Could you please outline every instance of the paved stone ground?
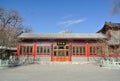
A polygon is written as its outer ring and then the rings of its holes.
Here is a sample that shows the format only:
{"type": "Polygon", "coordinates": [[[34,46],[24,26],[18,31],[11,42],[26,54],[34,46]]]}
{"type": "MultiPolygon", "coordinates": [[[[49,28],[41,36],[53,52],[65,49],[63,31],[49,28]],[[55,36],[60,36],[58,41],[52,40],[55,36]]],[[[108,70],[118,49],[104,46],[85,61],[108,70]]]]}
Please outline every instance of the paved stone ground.
{"type": "Polygon", "coordinates": [[[108,68],[102,68],[93,64],[32,64],[30,65],[20,66],[12,68],[4,69],[0,69],[0,81],[120,81],[120,70],[106,69],[108,68]]]}

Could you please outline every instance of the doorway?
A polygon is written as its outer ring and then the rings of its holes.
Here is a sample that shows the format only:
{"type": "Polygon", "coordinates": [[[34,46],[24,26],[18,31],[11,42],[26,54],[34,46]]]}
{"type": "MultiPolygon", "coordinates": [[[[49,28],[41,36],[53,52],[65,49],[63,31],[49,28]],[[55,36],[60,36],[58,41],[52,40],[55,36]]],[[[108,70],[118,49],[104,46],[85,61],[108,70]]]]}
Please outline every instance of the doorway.
{"type": "Polygon", "coordinates": [[[60,62],[71,61],[70,47],[69,45],[53,45],[53,52],[52,57],[52,61],[59,61],[60,62]]]}

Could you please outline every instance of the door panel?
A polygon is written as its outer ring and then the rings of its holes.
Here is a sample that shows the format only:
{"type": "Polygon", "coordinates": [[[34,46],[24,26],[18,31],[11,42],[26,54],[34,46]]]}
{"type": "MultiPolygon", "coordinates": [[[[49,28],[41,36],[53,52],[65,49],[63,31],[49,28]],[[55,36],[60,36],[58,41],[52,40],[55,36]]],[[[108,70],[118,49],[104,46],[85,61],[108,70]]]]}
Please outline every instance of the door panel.
{"type": "Polygon", "coordinates": [[[62,61],[60,62],[65,61],[71,61],[71,56],[69,50],[70,52],[69,47],[68,45],[54,45],[53,47],[53,51],[54,51],[52,55],[52,61],[62,61]]]}

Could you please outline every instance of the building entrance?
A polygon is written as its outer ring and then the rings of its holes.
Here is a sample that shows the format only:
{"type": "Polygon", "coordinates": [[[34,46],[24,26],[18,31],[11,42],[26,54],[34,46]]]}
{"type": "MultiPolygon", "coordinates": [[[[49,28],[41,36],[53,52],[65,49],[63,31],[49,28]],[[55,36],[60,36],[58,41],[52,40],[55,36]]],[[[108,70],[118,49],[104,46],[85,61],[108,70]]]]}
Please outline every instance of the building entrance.
{"type": "Polygon", "coordinates": [[[70,47],[69,45],[53,45],[53,52],[52,57],[52,61],[62,61],[60,62],[67,61],[71,61],[70,47]]]}

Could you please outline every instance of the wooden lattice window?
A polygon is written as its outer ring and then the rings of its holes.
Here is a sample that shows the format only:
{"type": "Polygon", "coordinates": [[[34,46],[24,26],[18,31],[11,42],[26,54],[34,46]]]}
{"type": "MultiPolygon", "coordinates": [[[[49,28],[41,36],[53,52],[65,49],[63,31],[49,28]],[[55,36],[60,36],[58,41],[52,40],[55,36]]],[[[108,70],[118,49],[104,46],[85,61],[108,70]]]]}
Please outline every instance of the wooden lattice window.
{"type": "Polygon", "coordinates": [[[33,52],[33,46],[20,46],[20,54],[32,54],[33,52]]]}
{"type": "Polygon", "coordinates": [[[37,54],[50,54],[51,48],[50,46],[37,46],[37,54]]]}

